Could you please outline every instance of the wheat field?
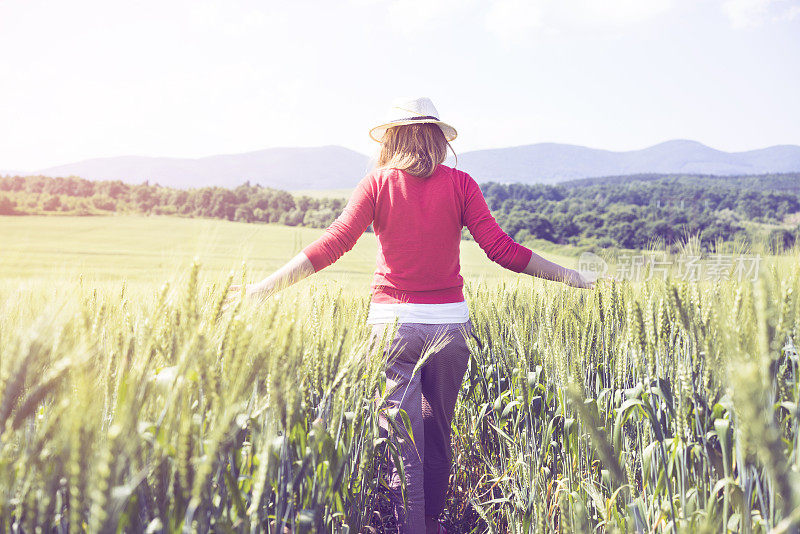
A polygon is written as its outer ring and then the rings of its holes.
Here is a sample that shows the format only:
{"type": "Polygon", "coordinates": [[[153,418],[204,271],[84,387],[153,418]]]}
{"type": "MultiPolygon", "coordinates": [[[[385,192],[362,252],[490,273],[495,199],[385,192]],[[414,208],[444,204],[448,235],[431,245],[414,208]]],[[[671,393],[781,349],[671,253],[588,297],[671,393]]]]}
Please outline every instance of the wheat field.
{"type": "MultiPolygon", "coordinates": [[[[148,221],[122,220],[131,233],[96,228],[97,236],[56,226],[57,220],[31,220],[57,237],[38,240],[7,231],[20,220],[3,220],[0,313],[0,530],[23,532],[391,532],[392,524],[384,512],[383,467],[398,460],[393,439],[378,432],[378,416],[384,409],[382,340],[371,340],[364,325],[369,299],[365,287],[341,283],[345,279],[368,283],[371,264],[353,256],[343,258],[342,271],[306,281],[263,303],[241,300],[228,310],[221,309],[228,284],[253,279],[273,266],[259,254],[247,255],[228,237],[228,250],[204,251],[194,263],[174,250],[219,229],[197,223],[164,254],[146,258],[148,221]],[[77,254],[75,238],[99,251],[126,242],[130,256],[46,264],[48,252],[61,245],[63,254],[77,254]]],[[[687,281],[671,277],[643,281],[603,280],[594,291],[579,291],[556,283],[484,274],[468,278],[466,292],[476,336],[470,340],[471,358],[453,423],[454,466],[444,523],[453,532],[794,532],[800,520],[797,348],[800,337],[800,254],[795,251],[763,266],[756,280],[687,281]]],[[[266,247],[277,261],[299,245],[289,240],[266,247]]]]}

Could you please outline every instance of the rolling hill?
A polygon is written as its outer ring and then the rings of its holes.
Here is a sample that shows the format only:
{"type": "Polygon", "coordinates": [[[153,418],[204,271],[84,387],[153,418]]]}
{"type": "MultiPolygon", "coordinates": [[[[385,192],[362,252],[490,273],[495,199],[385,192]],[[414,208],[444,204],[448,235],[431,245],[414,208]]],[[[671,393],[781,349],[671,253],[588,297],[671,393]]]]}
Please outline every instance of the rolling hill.
{"type": "Polygon", "coordinates": [[[68,176],[72,175],[94,180],[120,180],[130,183],[140,183],[145,181],[171,187],[184,188],[211,186],[233,187],[246,181],[283,190],[308,189],[331,189],[354,186],[367,170],[368,160],[366,156],[340,146],[274,148],[240,154],[220,155],[194,159],[186,158],[167,158],[132,156],[98,158],[41,170],[36,173],[48,176],[68,176]]]}
{"type": "MultiPolygon", "coordinates": [[[[800,146],[784,145],[742,152],[726,152],[714,149],[695,141],[673,140],[640,150],[618,152],[565,144],[546,143],[466,152],[459,155],[457,167],[468,172],[480,183],[490,181],[552,184],[582,178],[657,173],[721,175],[744,175],[800,171],[800,146]]],[[[130,183],[140,183],[146,180],[170,187],[185,188],[215,185],[232,187],[245,182],[287,190],[324,190],[352,188],[369,168],[369,157],[338,145],[317,147],[274,148],[240,154],[220,155],[194,159],[129,156],[92,159],[29,173],[50,176],[76,176],[96,180],[120,180],[130,183]]],[[[445,163],[453,166],[452,158],[445,163]]]]}
{"type": "Polygon", "coordinates": [[[724,175],[743,175],[800,171],[800,146],[784,145],[743,152],[723,152],[694,141],[673,140],[640,150],[617,152],[563,144],[544,143],[524,146],[467,152],[458,157],[458,166],[471,174],[480,182],[488,181],[534,183],[555,183],[582,178],[650,173],[666,173],[724,175]]]}

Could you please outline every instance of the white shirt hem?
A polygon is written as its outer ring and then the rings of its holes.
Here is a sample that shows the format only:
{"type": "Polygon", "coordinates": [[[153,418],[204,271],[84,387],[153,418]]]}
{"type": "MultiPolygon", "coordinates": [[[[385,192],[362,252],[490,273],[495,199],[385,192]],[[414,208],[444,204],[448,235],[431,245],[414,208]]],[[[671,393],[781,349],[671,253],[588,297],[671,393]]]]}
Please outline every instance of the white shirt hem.
{"type": "Polygon", "coordinates": [[[439,324],[464,323],[469,320],[469,310],[466,301],[461,302],[436,304],[402,303],[371,303],[366,324],[379,324],[399,322],[404,323],[439,324]]]}

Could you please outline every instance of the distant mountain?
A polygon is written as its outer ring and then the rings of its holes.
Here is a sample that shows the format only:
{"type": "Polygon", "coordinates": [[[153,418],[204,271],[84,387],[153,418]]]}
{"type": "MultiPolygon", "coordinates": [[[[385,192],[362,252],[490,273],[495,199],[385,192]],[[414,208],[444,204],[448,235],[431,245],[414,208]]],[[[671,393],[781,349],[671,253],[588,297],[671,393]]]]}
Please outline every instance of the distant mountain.
{"type": "Polygon", "coordinates": [[[707,174],[712,175],[739,175],[790,172],[800,171],[800,146],[784,145],[743,152],[726,152],[713,149],[696,141],[673,140],[640,150],[617,152],[572,145],[548,143],[467,152],[458,156],[458,167],[469,173],[479,182],[489,181],[535,183],[555,183],[582,178],[654,173],[707,174]]]}
{"type": "MultiPolygon", "coordinates": [[[[673,140],[640,150],[619,152],[562,144],[548,143],[466,152],[459,155],[457,167],[468,172],[480,183],[488,181],[534,183],[557,183],[581,178],[657,173],[731,175],[800,172],[800,146],[784,145],[743,152],[727,152],[716,150],[695,141],[673,140]]],[[[287,190],[323,190],[352,188],[368,170],[369,161],[367,156],[339,146],[302,148],[275,148],[239,154],[213,156],[195,159],[128,156],[93,159],[42,170],[35,173],[50,176],[78,176],[89,179],[106,180],[117,179],[132,183],[150,182],[173,187],[184,188],[216,185],[232,187],[245,182],[287,190]]],[[[451,158],[446,163],[451,166],[455,161],[451,158]]]]}
{"type": "Polygon", "coordinates": [[[202,187],[214,185],[232,187],[248,181],[252,183],[286,190],[307,189],[331,189],[355,186],[367,171],[368,157],[338,145],[306,148],[274,148],[239,154],[213,156],[195,159],[128,156],[92,159],[42,170],[37,173],[47,176],[68,176],[72,175],[94,180],[120,180],[131,183],[140,183],[147,180],[151,183],[180,188],[202,187]]]}

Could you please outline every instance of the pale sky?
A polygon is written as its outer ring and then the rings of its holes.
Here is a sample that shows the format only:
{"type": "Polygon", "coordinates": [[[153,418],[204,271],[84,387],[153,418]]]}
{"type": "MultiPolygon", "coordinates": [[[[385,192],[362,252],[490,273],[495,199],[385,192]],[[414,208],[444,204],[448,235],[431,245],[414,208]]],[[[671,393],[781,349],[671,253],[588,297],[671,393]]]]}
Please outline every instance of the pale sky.
{"type": "Polygon", "coordinates": [[[747,150],[778,144],[800,144],[800,0],[503,0],[171,1],[74,1],[0,0],[0,170],[34,170],[88,158],[124,155],[195,157],[283,146],[341,145],[368,154],[376,148],[366,132],[384,116],[389,102],[396,96],[430,96],[444,119],[458,129],[456,152],[543,142],[563,142],[614,150],[638,149],[673,138],[693,139],[723,150],[747,150]]]}

